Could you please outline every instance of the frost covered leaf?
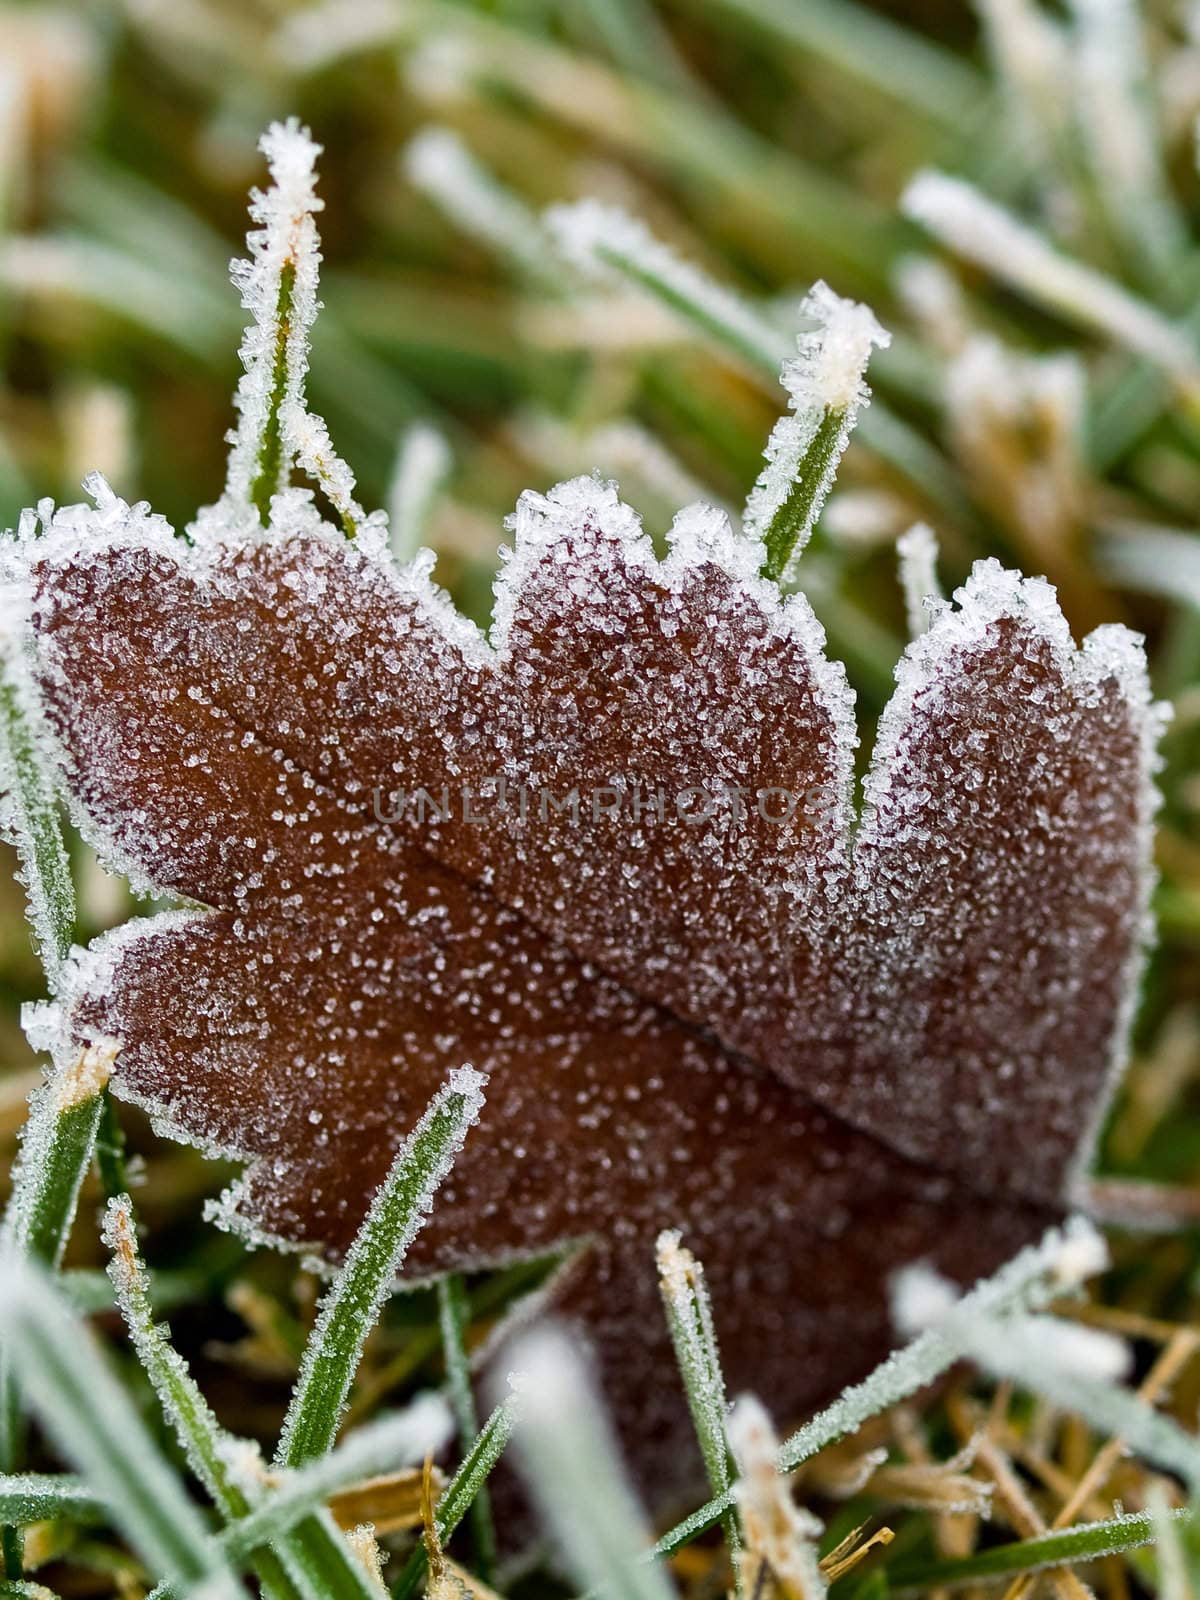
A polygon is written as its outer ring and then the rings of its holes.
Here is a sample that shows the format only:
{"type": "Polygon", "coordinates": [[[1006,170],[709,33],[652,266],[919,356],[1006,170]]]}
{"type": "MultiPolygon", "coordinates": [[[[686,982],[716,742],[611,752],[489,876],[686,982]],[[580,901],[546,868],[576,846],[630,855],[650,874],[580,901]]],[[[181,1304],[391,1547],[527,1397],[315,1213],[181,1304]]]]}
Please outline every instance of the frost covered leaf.
{"type": "MultiPolygon", "coordinates": [[[[770,552],[709,506],[680,512],[663,562],[611,485],[584,478],[520,500],[487,639],[432,586],[425,556],[398,570],[375,518],[356,520],[352,544],[280,477],[266,528],[252,509],[250,477],[179,540],[161,519],[101,492],[96,510],[67,507],[8,547],[10,614],[26,623],[23,686],[87,838],[133,880],[199,903],[107,935],[73,967],[59,1007],[60,1051],[103,1037],[121,1041],[113,1089],[149,1108],[164,1131],[248,1161],[220,1217],[264,1236],[344,1254],[404,1140],[448,1076],[468,1063],[490,1079],[486,1107],[404,1263],[410,1276],[465,1270],[583,1243],[552,1286],[559,1311],[585,1323],[636,1468],[662,1502],[693,1481],[687,1415],[658,1301],[651,1242],[679,1227],[705,1264],[728,1385],[768,1393],[781,1415],[807,1411],[879,1360],[889,1343],[884,1280],[897,1265],[923,1256],[956,1281],[976,1279],[1040,1232],[1061,1205],[1120,1059],[1144,927],[1154,721],[1139,643],[1121,629],[1101,629],[1076,651],[1050,588],[985,563],[906,652],[856,820],[851,694],[806,600],[760,577],[770,552]]],[[[861,367],[879,330],[839,302],[801,361],[843,423],[862,402],[861,367]]],[[[311,164],[288,129],[277,165],[310,213],[311,164]]],[[[302,432],[302,389],[266,406],[293,439],[302,432]]],[[[803,533],[786,485],[760,522],[803,533]]],[[[799,403],[776,463],[805,457],[799,403]]],[[[351,485],[326,473],[328,495],[347,512],[351,485]]],[[[329,452],[315,421],[306,448],[318,467],[329,452]]]]}
{"type": "Polygon", "coordinates": [[[1141,931],[1151,726],[1137,645],[1109,629],[1076,654],[1049,590],[985,565],[907,654],[882,734],[855,854],[849,844],[852,725],[849,693],[807,605],[757,577],[762,547],[734,538],[723,515],[697,507],[679,517],[663,564],[611,488],[583,479],[520,503],[490,644],[450,611],[419,565],[397,573],[379,542],[350,545],[297,508],[292,527],[180,544],[156,518],[65,511],[29,550],[31,639],[39,694],[85,828],[132,875],[214,907],[134,924],[99,942],[80,966],[64,1024],[72,1037],[120,1037],[117,1091],[149,1106],[168,1130],[252,1161],[226,1213],[275,1237],[345,1249],[401,1140],[449,1072],[467,1060],[491,1075],[488,1106],[406,1263],[411,1273],[470,1267],[587,1238],[597,1242],[561,1279],[560,1305],[588,1322],[623,1424],[650,1440],[639,1463],[665,1493],[687,1473],[676,1444],[687,1428],[657,1300],[650,1243],[663,1226],[682,1225],[706,1262],[730,1384],[762,1387],[788,1413],[813,1404],[884,1353],[884,1278],[897,1263],[930,1253],[954,1277],[975,1278],[1040,1229],[1079,1147],[1080,1109],[1101,1105],[1141,931]]]}

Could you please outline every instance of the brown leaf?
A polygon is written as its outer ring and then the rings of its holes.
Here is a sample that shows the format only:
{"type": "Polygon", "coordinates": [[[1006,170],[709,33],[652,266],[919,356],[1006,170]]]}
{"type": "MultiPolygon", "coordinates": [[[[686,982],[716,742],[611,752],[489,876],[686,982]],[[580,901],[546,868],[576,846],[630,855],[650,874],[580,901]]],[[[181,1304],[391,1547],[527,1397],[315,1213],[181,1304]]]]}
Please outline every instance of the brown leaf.
{"type": "Polygon", "coordinates": [[[28,549],[31,672],[88,837],[125,871],[214,908],[151,919],[101,940],[83,963],[64,1024],[72,1039],[120,1038],[115,1089],[149,1108],[169,1132],[251,1161],[227,1215],[285,1241],[345,1248],[393,1154],[449,1068],[468,1061],[492,1075],[486,1112],[408,1258],[411,1273],[497,1262],[573,1240],[592,1244],[559,1284],[560,1303],[586,1322],[641,1468],[662,1500],[691,1477],[683,1406],[657,1304],[651,1239],[678,1225],[707,1268],[731,1387],[753,1384],[785,1418],[807,1409],[880,1356],[887,1342],[885,1275],[919,1255],[961,1281],[990,1269],[1041,1228],[1088,1144],[1123,1037],[1144,922],[1153,731],[1139,645],[1120,629],[1100,630],[1077,654],[1049,589],[985,564],[901,663],[856,832],[852,831],[852,703],[809,608],[754,577],[760,554],[712,511],[684,514],[671,558],[660,564],[611,488],[585,479],[522,501],[490,644],[450,609],[419,567],[397,573],[379,549],[347,545],[292,496],[283,532],[201,538],[193,551],[141,513],[68,514],[28,549]],[[379,799],[398,787],[450,800],[443,821],[379,799]]]}

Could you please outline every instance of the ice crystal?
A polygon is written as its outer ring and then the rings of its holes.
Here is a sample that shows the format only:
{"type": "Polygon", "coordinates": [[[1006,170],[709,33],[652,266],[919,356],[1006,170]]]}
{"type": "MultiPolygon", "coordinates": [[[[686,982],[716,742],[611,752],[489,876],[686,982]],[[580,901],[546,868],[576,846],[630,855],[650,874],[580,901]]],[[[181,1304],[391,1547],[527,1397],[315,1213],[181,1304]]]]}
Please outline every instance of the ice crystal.
{"type": "Polygon", "coordinates": [[[354,499],[354,475],[333,448],[324,421],[307,410],[305,396],[310,332],[320,306],[317,295],[320,255],[315,216],[325,203],[315,195],[315,163],[321,149],[295,118],[271,126],[259,144],[268,161],[272,183],[266,191],[253,191],[249,212],[259,228],[248,235],[249,258],[231,263],[232,277],[251,316],[240,351],[245,371],[234,397],[240,420],[231,437],[225,497],[230,511],[253,506],[265,523],[272,497],[287,487],[291,465],[297,464],[322,487],[350,532],[357,532],[366,517],[354,499]]]}
{"type": "Polygon", "coordinates": [[[910,635],[915,638],[927,630],[941,598],[937,575],[938,547],[936,537],[927,524],[919,523],[909,528],[897,542],[901,580],[904,593],[910,635]]]}
{"type": "Polygon", "coordinates": [[[315,195],[315,165],[320,148],[293,118],[286,125],[274,124],[260,144],[269,164],[272,186],[251,196],[251,218],[261,226],[248,236],[249,259],[232,262],[232,277],[252,318],[240,347],[245,374],[239,383],[235,402],[240,415],[229,461],[227,490],[240,498],[250,500],[256,480],[265,477],[268,494],[283,486],[284,459],[277,441],[273,459],[264,452],[274,413],[284,405],[303,406],[310,331],[318,310],[319,241],[314,216],[325,204],[315,195]]]}

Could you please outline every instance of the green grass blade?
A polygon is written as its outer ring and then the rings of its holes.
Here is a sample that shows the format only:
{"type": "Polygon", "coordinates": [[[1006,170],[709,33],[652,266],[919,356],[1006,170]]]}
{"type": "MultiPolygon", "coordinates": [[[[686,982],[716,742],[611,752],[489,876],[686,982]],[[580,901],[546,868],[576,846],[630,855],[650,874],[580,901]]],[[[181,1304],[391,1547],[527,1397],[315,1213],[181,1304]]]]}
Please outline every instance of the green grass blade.
{"type": "Polygon", "coordinates": [[[80,1051],[74,1059],[51,1078],[37,1098],[27,1127],[3,1228],[4,1244],[9,1248],[54,1268],[60,1260],[75,1212],[78,1196],[91,1156],[116,1049],[112,1042],[101,1042],[80,1051]]]}
{"type": "Polygon", "coordinates": [[[231,1564],[242,1564],[257,1548],[275,1542],[322,1506],[333,1494],[356,1483],[416,1463],[441,1449],[450,1435],[450,1417],[442,1400],[429,1394],[418,1399],[406,1412],[359,1428],[331,1453],[283,1478],[262,1501],[225,1533],[221,1543],[231,1564]]]}
{"type": "Polygon", "coordinates": [[[103,1230],[104,1241],[112,1253],[108,1270],[120,1309],[139,1360],[194,1472],[227,1519],[242,1517],[251,1509],[248,1497],[229,1472],[229,1448],[235,1441],[221,1429],[183,1359],[171,1345],[168,1330],[154,1321],[145,1269],[138,1251],[134,1218],[129,1196],[120,1196],[107,1205],[103,1230]]]}
{"type": "MultiPolygon", "coordinates": [[[[100,1115],[102,1097],[115,1053],[111,1045],[99,1044],[83,1051],[45,1085],[38,1095],[24,1133],[21,1154],[13,1175],[13,1186],[0,1235],[5,1250],[17,1258],[31,1258],[53,1269],[59,1263],[75,1213],[80,1189],[91,1155],[100,1115]]],[[[21,1465],[24,1437],[16,1373],[8,1344],[0,1344],[0,1470],[12,1472],[21,1465]]],[[[5,1536],[5,1564],[10,1573],[15,1560],[15,1542],[5,1536]]]]}
{"type": "Polygon", "coordinates": [[[78,1477],[65,1474],[0,1474],[0,1521],[16,1526],[54,1519],[64,1519],[79,1523],[90,1523],[103,1520],[107,1512],[107,1504],[78,1477]]]}
{"type": "Polygon", "coordinates": [[[513,1364],[522,1374],[519,1392],[519,1420],[514,1439],[522,1472],[546,1528],[558,1546],[569,1572],[584,1588],[599,1587],[622,1600],[670,1600],[671,1588],[659,1565],[635,1559],[650,1543],[644,1520],[622,1466],[597,1393],[569,1335],[560,1328],[544,1326],[524,1336],[513,1353],[513,1364]]]}
{"type": "Polygon", "coordinates": [[[289,1578],[305,1600],[379,1600],[379,1591],[353,1553],[328,1512],[321,1512],[302,1521],[287,1540],[279,1542],[278,1551],[289,1578]]]}
{"type": "Polygon", "coordinates": [[[550,208],[544,215],[545,224],[567,260],[588,279],[624,279],[670,309],[682,322],[710,342],[730,352],[774,384],[783,361],[794,352],[794,339],[737,294],[659,241],[640,220],[619,209],[590,200],[550,208]]]}
{"type": "MultiPolygon", "coordinates": [[[[439,1320],[447,1373],[448,1387],[461,1442],[472,1440],[478,1432],[478,1422],[466,1345],[466,1336],[470,1321],[470,1308],[464,1282],[460,1275],[451,1274],[438,1282],[439,1320]]],[[[492,1584],[496,1558],[496,1542],[488,1492],[482,1484],[471,1503],[470,1515],[477,1571],[486,1584],[492,1584]]]]}
{"type": "Polygon", "coordinates": [[[302,1362],[301,1372],[284,1424],[277,1460],[279,1464],[297,1467],[325,1453],[333,1442],[366,1338],[377,1320],[409,1245],[423,1223],[434,1194],[449,1169],[483,1103],[483,1075],[465,1067],[453,1072],[401,1148],[332,1286],[324,1298],[302,1362]]]}
{"type": "Polygon", "coordinates": [[[409,425],[401,438],[388,492],[389,544],[393,557],[402,564],[412,560],[427,537],[431,517],[453,467],[453,454],[444,434],[428,422],[420,421],[409,425]]]}
{"type": "MultiPolygon", "coordinates": [[[[639,220],[614,207],[587,201],[552,207],[544,214],[545,224],[569,262],[588,278],[622,278],[670,310],[704,341],[727,352],[775,389],[783,364],[795,355],[795,336],[740,295],[664,245],[639,220]]],[[[914,428],[876,399],[859,420],[857,437],[864,447],[907,479],[921,495],[960,521],[971,516],[963,494],[943,458],[914,428]]]]}
{"type": "MultiPolygon", "coordinates": [[[[515,1417],[515,1405],[511,1396],[495,1408],[485,1423],[438,1502],[435,1518],[440,1543],[445,1544],[462,1521],[498,1461],[512,1434],[515,1417]]],[[[426,1569],[427,1551],[421,1542],[414,1549],[392,1589],[393,1600],[409,1600],[416,1594],[426,1569]]]]}
{"type": "Polygon", "coordinates": [[[254,473],[249,486],[249,497],[264,527],[270,522],[270,498],[282,486],[287,465],[285,454],[281,414],[288,383],[288,360],[296,283],[295,262],[286,261],[280,266],[270,356],[270,369],[266,412],[254,457],[254,473]]]}
{"type": "MultiPolygon", "coordinates": [[[[108,1271],[116,1299],[140,1362],[179,1441],[191,1467],[227,1520],[243,1519],[251,1509],[250,1500],[231,1470],[235,1450],[252,1448],[222,1430],[182,1358],[170,1343],[169,1331],[154,1321],[147,1274],[138,1252],[132,1204],[124,1194],[109,1202],[102,1234],[112,1253],[108,1271]]],[[[260,1550],[253,1565],[267,1600],[295,1600],[295,1591],[273,1551],[260,1550]]]]}
{"type": "MultiPolygon", "coordinates": [[[[965,1356],[970,1320],[974,1315],[1038,1309],[1103,1268],[1106,1257],[1104,1243],[1088,1221],[1076,1217],[1059,1229],[1050,1230],[1039,1243],[1022,1251],[995,1274],[974,1287],[938,1327],[923,1333],[892,1354],[863,1381],[844,1390],[836,1401],[786,1439],[780,1450],[779,1471],[790,1473],[821,1450],[851,1434],[871,1418],[927,1386],[965,1356]]],[[[731,1493],[712,1499],[659,1538],[651,1554],[660,1557],[673,1553],[716,1524],[733,1504],[731,1493]]]]}
{"type": "Polygon", "coordinates": [[[0,1308],[0,1335],[11,1354],[24,1394],[59,1452],[106,1501],[112,1519],[151,1572],[165,1574],[188,1595],[235,1597],[243,1593],[222,1559],[201,1518],[112,1371],[88,1327],[75,1316],[42,1272],[11,1256],[4,1264],[6,1294],[0,1308]]]}
{"type": "MultiPolygon", "coordinates": [[[[700,1262],[681,1245],[679,1232],[667,1231],[659,1236],[656,1248],[659,1281],[669,1330],[711,1490],[719,1497],[732,1488],[733,1470],[726,1432],[728,1405],[709,1296],[700,1262]]],[[[741,1541],[738,1517],[731,1510],[722,1520],[735,1573],[741,1541]]]]}
{"type": "Polygon", "coordinates": [[[101,1107],[95,1143],[95,1160],[106,1202],[128,1193],[128,1180],[126,1168],[126,1148],[124,1135],[110,1089],[106,1087],[101,1096],[101,1107]]]}
{"type": "Polygon", "coordinates": [[[765,555],[762,570],[764,576],[776,582],[782,579],[795,552],[806,541],[829,487],[844,447],[846,413],[830,409],[824,412],[798,464],[789,489],[763,532],[765,555]]]}
{"type": "Polygon", "coordinates": [[[871,396],[864,377],[873,347],[886,347],[891,339],[866,306],[843,299],[818,282],[801,308],[817,325],[799,338],[797,358],[784,363],[780,376],[789,398],[789,409],[774,426],[765,451],[765,463],[745,506],[744,527],[747,536],[761,540],[764,549],[763,576],[781,582],[806,544],[830,489],[859,413],[871,396]]]}
{"type": "Polygon", "coordinates": [[[983,1316],[966,1319],[960,1336],[963,1352],[996,1378],[1014,1382],[1048,1399],[1063,1410],[1077,1414],[1100,1432],[1123,1439],[1128,1449],[1183,1478],[1193,1496],[1200,1492],[1200,1443],[1170,1418],[1161,1414],[1123,1386],[1088,1371],[1084,1362],[1074,1358],[1074,1345],[1095,1332],[1045,1318],[1011,1317],[1001,1319],[983,1316]]]}
{"type": "Polygon", "coordinates": [[[57,991],[62,967],[72,948],[76,924],[75,892],[52,785],[37,750],[14,687],[6,675],[0,682],[0,790],[6,795],[0,820],[4,831],[17,848],[28,898],[28,912],[51,992],[57,991]]]}
{"type": "MultiPolygon", "coordinates": [[[[1083,1525],[992,1548],[968,1557],[927,1562],[899,1564],[888,1569],[889,1593],[895,1595],[923,1595],[940,1586],[955,1587],[1025,1573],[1034,1573],[1051,1567],[1099,1559],[1146,1545],[1155,1538],[1154,1518],[1150,1513],[1127,1514],[1102,1522],[1083,1525]]],[[[1173,1514],[1177,1520],[1186,1520],[1190,1513],[1184,1510],[1173,1514]]]]}

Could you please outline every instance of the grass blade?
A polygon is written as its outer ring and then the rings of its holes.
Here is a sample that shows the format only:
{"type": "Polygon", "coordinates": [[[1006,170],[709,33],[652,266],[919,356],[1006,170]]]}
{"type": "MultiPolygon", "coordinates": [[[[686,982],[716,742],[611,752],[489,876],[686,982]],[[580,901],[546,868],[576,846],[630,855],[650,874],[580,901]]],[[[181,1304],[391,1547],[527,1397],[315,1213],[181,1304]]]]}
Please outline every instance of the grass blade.
{"type": "MultiPolygon", "coordinates": [[[[1040,1571],[1047,1568],[1098,1559],[1147,1545],[1155,1539],[1155,1521],[1151,1513],[1126,1514],[1106,1521],[1086,1524],[989,1549],[968,1557],[901,1565],[888,1569],[889,1595],[923,1595],[940,1586],[961,1586],[995,1578],[1040,1571]]],[[[1179,1521],[1186,1521],[1191,1513],[1182,1510],[1171,1515],[1179,1521]]]]}
{"type": "Polygon", "coordinates": [[[90,1489],[82,1479],[71,1475],[28,1474],[12,1475],[0,1475],[0,1521],[15,1526],[59,1518],[79,1523],[103,1520],[107,1512],[107,1503],[90,1489]]]}
{"type": "Polygon", "coordinates": [[[145,1269],[138,1252],[132,1206],[128,1196],[120,1196],[107,1206],[102,1235],[112,1254],[108,1270],[120,1309],[141,1365],[148,1377],[194,1472],[227,1519],[242,1517],[250,1510],[249,1498],[229,1471],[230,1447],[235,1441],[221,1429],[184,1361],[170,1343],[169,1330],[154,1321],[145,1269]]]}
{"type": "MultiPolygon", "coordinates": [[[[700,1262],[681,1245],[679,1232],[665,1231],[658,1238],[656,1248],[659,1282],[674,1350],[712,1492],[720,1497],[732,1488],[733,1474],[727,1435],[728,1404],[712,1317],[711,1304],[700,1262]]],[[[722,1520],[735,1573],[739,1571],[738,1562],[741,1540],[737,1515],[731,1510],[722,1520]]]]}
{"type": "MultiPolygon", "coordinates": [[[[439,1542],[444,1545],[459,1525],[482,1488],[510,1439],[514,1427],[515,1405],[510,1396],[496,1407],[488,1418],[438,1502],[435,1517],[439,1542]]],[[[392,1590],[393,1600],[410,1600],[416,1593],[426,1569],[428,1552],[422,1541],[414,1549],[392,1590]]]]}
{"type": "MultiPolygon", "coordinates": [[[[115,1054],[113,1045],[101,1042],[84,1050],[40,1090],[24,1133],[21,1154],[13,1176],[13,1186],[0,1235],[5,1251],[17,1258],[31,1258],[53,1269],[59,1263],[75,1213],[80,1189],[90,1159],[101,1112],[102,1098],[115,1054]]],[[[0,1470],[12,1472],[21,1464],[24,1430],[12,1353],[7,1343],[0,1343],[0,1470]]],[[[5,1567],[11,1578],[18,1561],[15,1539],[6,1534],[4,1542],[5,1567]]]]}
{"type": "Polygon", "coordinates": [[[389,545],[394,558],[402,564],[413,559],[427,535],[431,516],[452,470],[453,458],[449,443],[439,430],[427,422],[419,421],[410,425],[401,438],[388,492],[389,545]]]}
{"type": "MultiPolygon", "coordinates": [[[[470,1320],[470,1309],[464,1282],[460,1275],[452,1274],[439,1281],[438,1288],[439,1320],[445,1357],[449,1392],[458,1427],[460,1441],[464,1444],[478,1434],[478,1422],[466,1345],[466,1336],[470,1320]]],[[[470,1514],[476,1562],[480,1578],[487,1584],[492,1584],[496,1558],[496,1542],[487,1488],[481,1484],[471,1503],[470,1514]]]]}
{"type": "MultiPolygon", "coordinates": [[[[668,309],[706,341],[727,351],[775,388],[782,365],[794,356],[794,337],[755,306],[656,239],[641,221],[616,208],[590,200],[549,208],[543,219],[566,259],[585,276],[599,280],[616,277],[634,285],[668,309]]],[[[911,482],[922,496],[932,499],[961,521],[970,511],[942,456],[907,422],[875,400],[857,425],[860,443],[911,482]]]]}
{"type": "Polygon", "coordinates": [[[357,1429],[341,1446],[308,1466],[284,1478],[263,1501],[230,1528],[222,1538],[222,1546],[232,1565],[241,1564],[255,1549],[274,1542],[323,1505],[335,1493],[367,1479],[415,1463],[440,1450],[450,1435],[450,1417],[441,1399],[428,1394],[416,1400],[406,1412],[357,1429]]]}
{"type": "Polygon", "coordinates": [[[1193,405],[1200,394],[1200,355],[1190,329],[1170,321],[1153,306],[1135,297],[1102,273],[1060,253],[1053,245],[969,184],[935,171],[925,171],[916,176],[900,201],[904,211],[956,253],[972,261],[1033,303],[1087,330],[1096,332],[1161,367],[1193,405]]]}
{"type": "Polygon", "coordinates": [[[552,207],[544,214],[544,223],[568,262],[585,276],[594,279],[625,279],[674,312],[684,323],[774,381],[782,363],[793,352],[793,343],[786,333],[739,296],[655,238],[638,218],[591,199],[552,207]]]}
{"type": "Polygon", "coordinates": [[[968,1319],[962,1335],[963,1352],[993,1376],[1016,1383],[1047,1398],[1064,1410],[1076,1413],[1099,1431],[1124,1440],[1129,1449],[1184,1479],[1193,1495],[1200,1491],[1200,1444],[1171,1419],[1158,1413],[1123,1386],[1088,1371],[1085,1362],[1075,1357],[1080,1334],[1092,1332],[1043,1318],[978,1318],[968,1319]]]}
{"type": "Polygon", "coordinates": [[[17,848],[28,898],[28,912],[51,994],[57,991],[63,963],[71,952],[76,924],[75,892],[52,784],[44,768],[14,688],[7,676],[0,682],[0,790],[4,795],[2,829],[17,848]]]}
{"type": "Polygon", "coordinates": [[[103,1356],[90,1330],[74,1315],[41,1272],[11,1255],[4,1265],[7,1293],[0,1309],[0,1336],[9,1350],[24,1393],[62,1457],[73,1463],[87,1483],[101,1490],[114,1521],[151,1571],[165,1574],[188,1595],[235,1597],[243,1593],[225,1564],[198,1513],[103,1356]]]}
{"type": "Polygon", "coordinates": [[[37,1098],[26,1131],[3,1230],[5,1246],[54,1268],[60,1261],[92,1151],[101,1114],[104,1093],[118,1048],[112,1041],[102,1041],[84,1049],[49,1081],[37,1098]]]}
{"type": "Polygon", "coordinates": [[[868,308],[842,298],[818,282],[801,308],[817,325],[798,340],[798,358],[785,362],[780,375],[789,396],[790,413],[776,422],[765,451],[766,463],[746,503],[744,526],[748,537],[761,539],[764,549],[763,576],[782,581],[806,543],[826,498],[859,413],[871,396],[863,377],[873,347],[886,347],[890,339],[868,308]]]}
{"type": "MultiPolygon", "coordinates": [[[[146,1373],[193,1470],[227,1520],[241,1519],[251,1510],[249,1497],[230,1469],[235,1448],[252,1448],[222,1431],[185,1363],[170,1343],[168,1330],[154,1322],[147,1275],[138,1251],[131,1201],[123,1194],[108,1204],[102,1236],[112,1252],[108,1274],[142,1368],[146,1373]]],[[[295,1600],[295,1591],[273,1551],[259,1551],[253,1566],[267,1600],[295,1600]]]]}
{"type": "Polygon", "coordinates": [[[464,1067],[452,1073],[402,1147],[385,1182],[381,1187],[335,1281],[324,1299],[302,1363],[301,1372],[284,1424],[277,1460],[280,1465],[297,1467],[325,1453],[332,1444],[364,1344],[391,1289],[392,1283],[410,1243],[423,1223],[434,1194],[451,1165],[483,1103],[483,1075],[464,1067]]]}
{"type": "Polygon", "coordinates": [[[555,1539],[572,1576],[584,1587],[601,1587],[624,1600],[669,1600],[672,1591],[660,1567],[635,1558],[650,1543],[644,1520],[621,1465],[599,1398],[567,1332],[546,1325],[524,1336],[512,1356],[522,1375],[519,1390],[519,1421],[515,1436],[520,1466],[547,1529],[555,1539]]]}
{"type": "MultiPolygon", "coordinates": [[[[821,1450],[852,1433],[873,1416],[922,1389],[964,1357],[965,1323],[976,1313],[1037,1309],[1104,1268],[1106,1253],[1102,1239],[1085,1219],[1073,1218],[1061,1229],[1050,1230],[1038,1244],[1025,1249],[996,1273],[967,1293],[944,1321],[893,1353],[862,1382],[847,1388],[836,1401],[785,1440],[778,1459],[780,1472],[791,1472],[821,1450]]],[[[662,1536],[654,1547],[653,1556],[669,1556],[718,1522],[734,1503],[731,1493],[713,1498],[662,1536]]]]}
{"type": "Polygon", "coordinates": [[[379,1600],[379,1589],[368,1577],[366,1570],[353,1553],[326,1510],[302,1520],[291,1536],[278,1545],[279,1554],[289,1578],[306,1600],[379,1600]]]}

